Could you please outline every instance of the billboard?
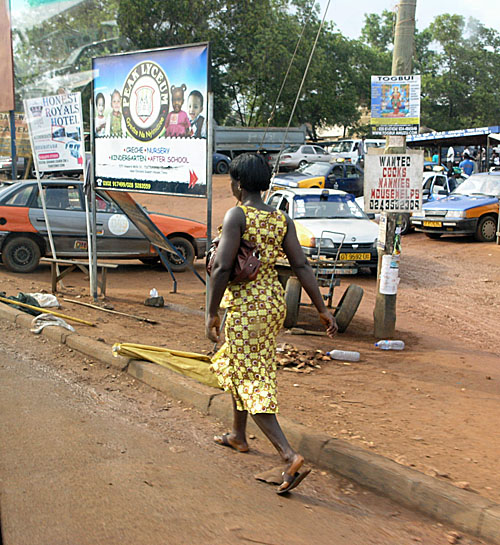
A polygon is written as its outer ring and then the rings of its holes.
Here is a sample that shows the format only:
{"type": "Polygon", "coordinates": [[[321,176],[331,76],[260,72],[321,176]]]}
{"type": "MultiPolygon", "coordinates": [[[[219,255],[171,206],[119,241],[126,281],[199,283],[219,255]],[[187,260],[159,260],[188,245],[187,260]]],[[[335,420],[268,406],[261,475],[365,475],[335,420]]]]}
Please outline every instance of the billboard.
{"type": "Polygon", "coordinates": [[[420,211],[422,207],[422,190],[423,150],[412,150],[402,154],[384,154],[380,149],[371,148],[365,158],[364,185],[364,211],[369,212],[411,212],[420,211]]]}
{"type": "Polygon", "coordinates": [[[206,109],[209,73],[208,68],[209,56],[208,43],[183,46],[123,54],[93,59],[93,74],[95,177],[96,187],[110,191],[114,190],[199,197],[206,197],[207,179],[207,126],[206,109]]]}
{"type": "Polygon", "coordinates": [[[372,134],[382,136],[403,136],[418,133],[420,121],[420,76],[408,75],[400,76],[371,76],[371,116],[372,134]]]}
{"type": "Polygon", "coordinates": [[[37,98],[27,99],[24,102],[25,113],[31,136],[34,160],[37,161],[39,171],[83,170],[83,156],[84,152],[82,111],[81,102],[81,95],[78,93],[61,94],[37,98]]]}

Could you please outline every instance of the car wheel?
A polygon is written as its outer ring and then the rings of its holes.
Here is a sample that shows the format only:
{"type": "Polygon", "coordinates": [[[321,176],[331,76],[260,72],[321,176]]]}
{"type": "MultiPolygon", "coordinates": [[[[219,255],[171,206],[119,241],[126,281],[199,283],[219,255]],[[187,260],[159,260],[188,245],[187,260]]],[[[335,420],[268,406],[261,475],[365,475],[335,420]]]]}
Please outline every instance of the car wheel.
{"type": "Polygon", "coordinates": [[[303,160],[301,160],[298,165],[300,167],[302,167],[307,164],[307,161],[303,160]]]}
{"type": "Polygon", "coordinates": [[[195,250],[190,241],[183,237],[175,237],[169,238],[169,241],[177,250],[181,254],[182,258],[170,252],[167,253],[167,258],[171,267],[173,272],[182,272],[184,271],[193,264],[195,256],[195,250]]]}
{"type": "Polygon", "coordinates": [[[17,236],[7,241],[2,250],[2,260],[7,269],[14,272],[23,273],[28,273],[34,271],[38,265],[41,255],[41,251],[36,241],[31,238],[23,236],[17,236]]]}
{"type": "Polygon", "coordinates": [[[479,220],[476,231],[474,237],[477,241],[482,242],[494,242],[496,238],[497,224],[497,220],[492,216],[485,216],[479,220]]]}
{"type": "Polygon", "coordinates": [[[334,314],[338,327],[339,333],[344,333],[355,314],[358,308],[364,293],[363,289],[359,286],[352,284],[345,290],[338,304],[334,314]]]}
{"type": "Polygon", "coordinates": [[[290,277],[286,284],[285,292],[286,314],[284,322],[284,328],[292,328],[297,324],[300,306],[300,302],[302,286],[299,280],[294,277],[290,277]]]}
{"type": "Polygon", "coordinates": [[[401,235],[405,235],[409,233],[412,229],[412,227],[410,221],[410,215],[408,214],[401,214],[401,225],[400,223],[401,231],[401,235]]]}
{"type": "Polygon", "coordinates": [[[425,233],[426,236],[431,239],[438,239],[442,236],[441,233],[425,233]]]}
{"type": "Polygon", "coordinates": [[[217,174],[227,174],[229,170],[229,165],[226,161],[222,160],[221,160],[216,164],[216,168],[215,169],[217,174]]]}

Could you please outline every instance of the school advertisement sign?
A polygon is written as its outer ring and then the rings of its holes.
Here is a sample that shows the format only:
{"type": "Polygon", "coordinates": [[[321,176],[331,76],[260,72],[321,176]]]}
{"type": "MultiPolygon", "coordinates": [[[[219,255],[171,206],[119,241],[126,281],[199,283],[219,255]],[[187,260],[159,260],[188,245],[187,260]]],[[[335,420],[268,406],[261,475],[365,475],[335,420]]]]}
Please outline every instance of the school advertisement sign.
{"type": "Polygon", "coordinates": [[[396,76],[371,76],[371,122],[373,135],[386,136],[394,135],[399,136],[418,134],[420,121],[420,75],[400,75],[396,76]]]}
{"type": "Polygon", "coordinates": [[[39,171],[58,171],[83,169],[83,156],[84,152],[81,96],[78,92],[24,100],[24,107],[32,144],[34,161],[37,161],[39,171]]]}
{"type": "Polygon", "coordinates": [[[206,197],[207,177],[207,121],[208,65],[209,57],[208,44],[193,45],[130,53],[93,59],[93,74],[95,174],[96,186],[108,190],[126,191],[206,197]]]}
{"type": "Polygon", "coordinates": [[[422,207],[422,193],[423,151],[419,150],[413,150],[403,154],[391,154],[375,153],[381,150],[371,149],[365,159],[364,186],[364,195],[365,211],[377,213],[382,212],[409,212],[420,211],[422,207]]]}

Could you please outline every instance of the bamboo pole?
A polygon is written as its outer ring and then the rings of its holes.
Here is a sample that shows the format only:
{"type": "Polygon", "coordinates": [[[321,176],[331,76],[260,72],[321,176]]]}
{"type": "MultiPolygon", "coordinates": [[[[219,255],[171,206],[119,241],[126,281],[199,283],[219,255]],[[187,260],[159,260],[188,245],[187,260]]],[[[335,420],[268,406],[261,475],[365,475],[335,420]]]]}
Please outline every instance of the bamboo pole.
{"type": "Polygon", "coordinates": [[[157,324],[158,322],[154,320],[147,318],[122,312],[104,308],[92,304],[65,298],[62,299],[66,302],[69,302],[75,304],[84,306],[106,312],[114,314],[133,318],[137,320],[142,321],[153,324],[157,324]]]}
{"type": "Polygon", "coordinates": [[[38,311],[41,313],[51,314],[58,317],[68,320],[80,323],[94,327],[95,325],[94,323],[86,321],[81,319],[75,318],[53,311],[41,308],[24,303],[14,300],[6,298],[0,296],[0,301],[5,303],[23,307],[38,311]]]}

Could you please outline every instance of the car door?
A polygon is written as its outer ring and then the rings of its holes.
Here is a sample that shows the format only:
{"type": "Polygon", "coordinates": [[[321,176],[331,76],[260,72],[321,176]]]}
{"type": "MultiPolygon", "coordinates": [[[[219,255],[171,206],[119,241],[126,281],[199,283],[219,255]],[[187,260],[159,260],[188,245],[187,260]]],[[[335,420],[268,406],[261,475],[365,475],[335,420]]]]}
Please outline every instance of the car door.
{"type": "Polygon", "coordinates": [[[443,198],[445,194],[439,192],[446,191],[446,195],[450,192],[448,190],[447,177],[444,175],[438,174],[433,178],[431,182],[430,189],[429,201],[438,199],[443,198]]]}
{"type": "Polygon", "coordinates": [[[334,189],[342,189],[340,185],[344,177],[344,164],[339,164],[333,166],[331,171],[327,177],[325,184],[325,188],[334,189]]]}
{"type": "Polygon", "coordinates": [[[318,146],[313,146],[313,149],[316,155],[315,157],[315,161],[318,162],[327,162],[329,161],[331,157],[322,147],[318,146]]]}
{"type": "MultiPolygon", "coordinates": [[[[86,253],[86,219],[81,192],[77,184],[61,182],[60,184],[43,184],[42,189],[45,199],[48,221],[54,243],[55,251],[58,256],[72,256],[82,253],[86,253]]],[[[32,224],[40,233],[48,238],[48,228],[43,212],[41,197],[37,188],[33,204],[29,212],[29,217],[32,224]]]]}
{"type": "Polygon", "coordinates": [[[309,163],[315,162],[316,158],[316,155],[312,146],[308,145],[304,145],[301,149],[301,153],[302,157],[298,160],[304,160],[308,162],[309,163]]]}
{"type": "Polygon", "coordinates": [[[150,253],[150,243],[122,211],[108,196],[103,193],[96,193],[97,217],[97,243],[98,255],[110,257],[117,256],[129,256],[146,255],[150,253]]]}

